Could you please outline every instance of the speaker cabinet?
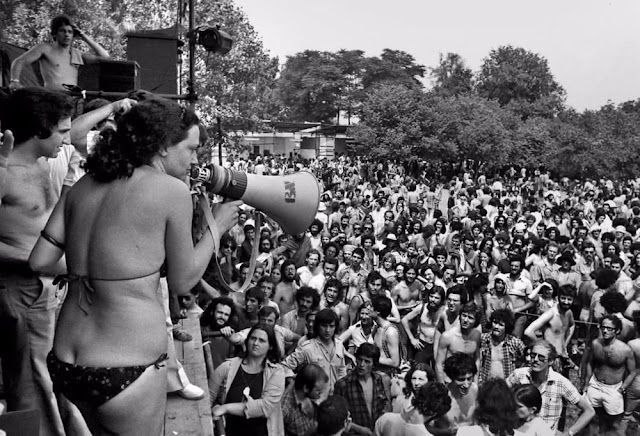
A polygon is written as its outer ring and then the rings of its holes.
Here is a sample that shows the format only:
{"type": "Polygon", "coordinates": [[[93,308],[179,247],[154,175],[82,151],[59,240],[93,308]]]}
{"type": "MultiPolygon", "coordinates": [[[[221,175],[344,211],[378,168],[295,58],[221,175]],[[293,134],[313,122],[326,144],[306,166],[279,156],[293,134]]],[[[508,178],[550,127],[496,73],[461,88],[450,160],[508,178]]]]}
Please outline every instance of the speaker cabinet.
{"type": "Polygon", "coordinates": [[[155,93],[168,94],[177,94],[177,84],[178,50],[182,43],[177,37],[177,27],[172,28],[139,32],[127,33],[127,59],[137,62],[140,66],[140,88],[155,93]]]}
{"type": "Polygon", "coordinates": [[[92,91],[119,92],[125,92],[140,89],[139,74],[139,65],[133,61],[120,61],[108,59],[99,59],[97,62],[83,65],[79,68],[78,86],[85,90],[92,91]]]}

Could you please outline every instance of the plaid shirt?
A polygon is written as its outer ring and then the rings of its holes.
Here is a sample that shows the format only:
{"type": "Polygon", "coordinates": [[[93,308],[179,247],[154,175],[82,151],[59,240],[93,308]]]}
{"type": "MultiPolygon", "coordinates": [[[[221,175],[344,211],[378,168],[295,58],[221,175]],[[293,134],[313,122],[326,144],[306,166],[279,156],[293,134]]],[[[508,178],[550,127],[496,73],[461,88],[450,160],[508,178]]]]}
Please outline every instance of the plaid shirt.
{"type": "MultiPolygon", "coordinates": [[[[504,374],[504,379],[508,378],[522,360],[525,347],[523,342],[519,339],[511,335],[507,334],[502,343],[502,363],[504,374]]],[[[481,335],[480,356],[480,371],[479,382],[480,384],[490,378],[491,369],[492,349],[491,333],[484,333],[481,335]]]]}
{"type": "Polygon", "coordinates": [[[363,391],[355,370],[353,370],[345,377],[337,382],[334,390],[334,394],[344,397],[347,401],[353,422],[359,425],[373,430],[376,420],[385,413],[392,411],[389,394],[385,389],[381,374],[373,372],[371,375],[373,383],[372,412],[370,413],[365,402],[363,391]]]}
{"type": "Polygon", "coordinates": [[[313,410],[310,416],[305,413],[302,408],[302,403],[295,398],[294,384],[293,383],[286,389],[282,399],[282,407],[285,436],[309,436],[313,434],[317,426],[317,406],[313,402],[309,400],[312,406],[313,410]]]}
{"type": "MultiPolygon", "coordinates": [[[[575,404],[579,402],[581,397],[575,386],[567,379],[549,367],[547,381],[540,386],[540,390],[542,397],[542,404],[539,416],[555,431],[562,412],[562,400],[566,399],[568,403],[575,404]]],[[[510,386],[522,384],[532,384],[531,371],[529,367],[517,368],[509,377],[507,381],[510,386]]]]}

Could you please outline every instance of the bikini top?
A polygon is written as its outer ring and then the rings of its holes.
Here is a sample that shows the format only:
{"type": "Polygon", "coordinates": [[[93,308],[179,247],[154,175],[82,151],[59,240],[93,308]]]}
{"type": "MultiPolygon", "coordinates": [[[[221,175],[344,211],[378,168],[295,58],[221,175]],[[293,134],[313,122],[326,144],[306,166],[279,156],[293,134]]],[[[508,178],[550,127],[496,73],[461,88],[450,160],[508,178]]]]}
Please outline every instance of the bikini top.
{"type": "Polygon", "coordinates": [[[87,316],[89,315],[88,311],[82,304],[83,295],[88,305],[92,305],[92,301],[91,294],[96,293],[90,281],[120,281],[133,280],[151,276],[161,271],[162,269],[148,274],[129,278],[114,279],[92,278],[87,276],[74,274],[70,273],[56,276],[53,282],[53,285],[57,285],[60,290],[67,284],[73,282],[78,282],[82,284],[81,290],[78,296],[78,306],[87,316]]]}

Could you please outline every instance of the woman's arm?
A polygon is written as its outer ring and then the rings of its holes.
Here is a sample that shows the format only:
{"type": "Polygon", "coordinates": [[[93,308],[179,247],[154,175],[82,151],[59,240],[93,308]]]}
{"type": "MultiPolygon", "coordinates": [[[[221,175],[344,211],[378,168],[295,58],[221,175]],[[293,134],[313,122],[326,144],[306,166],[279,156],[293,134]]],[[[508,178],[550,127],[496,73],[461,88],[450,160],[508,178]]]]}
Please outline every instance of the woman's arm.
{"type": "Polygon", "coordinates": [[[240,201],[217,204],[213,209],[214,225],[194,246],[191,238],[192,202],[187,186],[181,181],[175,179],[165,184],[162,199],[168,212],[165,234],[165,246],[167,269],[167,279],[170,289],[178,295],[186,294],[199,280],[203,275],[209,263],[219,244],[220,235],[230,229],[237,220],[240,201]]]}
{"type": "Polygon", "coordinates": [[[65,191],[61,196],[52,213],[47,223],[43,232],[47,237],[40,236],[37,241],[30,255],[29,260],[30,267],[37,272],[51,272],[58,274],[66,270],[64,259],[65,230],[64,213],[68,191],[65,191]],[[57,246],[54,242],[61,244],[63,246],[57,246]]]}

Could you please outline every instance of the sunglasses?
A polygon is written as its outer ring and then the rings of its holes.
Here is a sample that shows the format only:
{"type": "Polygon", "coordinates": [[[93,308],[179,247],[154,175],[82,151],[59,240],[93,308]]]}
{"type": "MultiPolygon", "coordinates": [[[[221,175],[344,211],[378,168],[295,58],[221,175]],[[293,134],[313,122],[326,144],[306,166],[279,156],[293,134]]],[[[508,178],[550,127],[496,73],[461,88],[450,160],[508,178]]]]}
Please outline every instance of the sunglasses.
{"type": "Polygon", "coordinates": [[[542,355],[538,353],[532,353],[534,352],[530,353],[531,358],[534,359],[538,360],[540,362],[545,362],[548,360],[548,356],[542,355]]]}

